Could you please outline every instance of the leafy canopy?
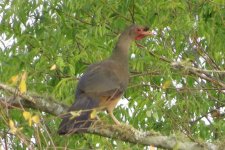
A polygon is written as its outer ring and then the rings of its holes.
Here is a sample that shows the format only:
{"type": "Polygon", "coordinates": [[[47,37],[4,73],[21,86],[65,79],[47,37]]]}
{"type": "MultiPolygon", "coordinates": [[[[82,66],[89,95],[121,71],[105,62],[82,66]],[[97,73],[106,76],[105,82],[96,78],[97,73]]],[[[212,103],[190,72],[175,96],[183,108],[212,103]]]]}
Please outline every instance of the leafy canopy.
{"type": "MultiPolygon", "coordinates": [[[[204,1],[206,0],[192,1],[137,0],[117,1],[112,0],[104,1],[87,0],[79,1],[69,0],[65,1],[61,0],[39,0],[35,1],[29,0],[2,0],[0,4],[0,82],[16,87],[23,93],[30,91],[43,95],[51,96],[63,103],[69,105],[74,101],[74,92],[78,80],[89,64],[103,60],[109,56],[121,31],[127,26],[133,23],[150,26],[151,30],[155,31],[156,35],[140,43],[146,48],[141,48],[133,44],[130,50],[131,57],[130,64],[131,77],[128,89],[125,94],[123,101],[129,100],[128,106],[119,105],[114,113],[120,121],[127,122],[137,128],[144,130],[156,130],[166,135],[173,134],[184,134],[193,140],[204,140],[211,141],[224,139],[225,132],[224,109],[225,102],[224,87],[220,84],[225,82],[224,66],[225,38],[225,13],[224,9],[225,5],[223,0],[204,1]],[[174,67],[171,62],[179,62],[180,67],[174,67]],[[199,68],[193,72],[189,72],[192,67],[199,68]]],[[[128,148],[139,149],[143,146],[126,143],[89,134],[66,137],[59,137],[56,132],[60,119],[48,114],[32,109],[10,109],[1,108],[0,135],[8,138],[8,146],[12,148],[19,148],[28,147],[30,140],[34,140],[34,146],[38,148],[53,147],[82,148],[128,148]],[[10,135],[17,132],[16,136],[10,135]],[[32,116],[37,118],[32,120],[32,116]]],[[[0,93],[1,97],[11,97],[8,93],[1,89],[0,93]]],[[[107,122],[112,122],[103,112],[100,117],[107,122]]]]}

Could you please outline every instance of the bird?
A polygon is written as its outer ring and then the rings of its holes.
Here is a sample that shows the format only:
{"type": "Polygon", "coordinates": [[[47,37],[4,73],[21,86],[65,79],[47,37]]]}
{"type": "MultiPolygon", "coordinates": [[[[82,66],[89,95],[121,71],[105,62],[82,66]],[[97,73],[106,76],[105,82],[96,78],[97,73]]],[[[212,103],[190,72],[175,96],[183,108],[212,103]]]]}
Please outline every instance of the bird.
{"type": "Polygon", "coordinates": [[[123,95],[128,85],[129,75],[128,63],[129,59],[129,49],[132,41],[140,40],[147,36],[152,35],[152,32],[150,32],[148,27],[132,24],[123,31],[118,40],[114,48],[110,57],[100,62],[95,63],[90,65],[79,81],[77,87],[75,94],[75,100],[71,107],[69,108],[67,113],[62,116],[62,121],[59,126],[58,133],[59,135],[63,135],[77,133],[85,133],[95,120],[99,119],[95,113],[106,110],[109,115],[117,126],[121,124],[114,115],[113,111],[119,101],[123,95]]]}

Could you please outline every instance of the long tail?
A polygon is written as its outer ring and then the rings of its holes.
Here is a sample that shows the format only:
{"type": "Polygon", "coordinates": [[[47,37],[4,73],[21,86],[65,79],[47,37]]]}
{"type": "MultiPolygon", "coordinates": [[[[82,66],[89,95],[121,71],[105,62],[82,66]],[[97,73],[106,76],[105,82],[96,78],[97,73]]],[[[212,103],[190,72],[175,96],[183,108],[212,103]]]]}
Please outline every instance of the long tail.
{"type": "Polygon", "coordinates": [[[87,131],[87,130],[90,126],[96,119],[97,118],[91,118],[91,113],[93,112],[94,108],[97,108],[98,106],[98,100],[95,99],[84,95],[77,98],[77,99],[74,104],[70,107],[67,114],[66,114],[62,117],[63,119],[59,127],[58,134],[62,135],[76,133],[82,133],[87,131]]]}

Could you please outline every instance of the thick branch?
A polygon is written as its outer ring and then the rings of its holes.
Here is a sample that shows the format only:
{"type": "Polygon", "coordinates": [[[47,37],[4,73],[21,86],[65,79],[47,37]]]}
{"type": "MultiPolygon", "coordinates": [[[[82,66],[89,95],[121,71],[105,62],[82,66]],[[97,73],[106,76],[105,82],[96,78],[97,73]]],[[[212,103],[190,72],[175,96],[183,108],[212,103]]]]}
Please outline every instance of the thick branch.
{"type": "Polygon", "coordinates": [[[98,134],[98,135],[112,138],[119,139],[123,141],[130,142],[132,143],[146,145],[146,146],[153,145],[156,147],[166,149],[191,150],[189,149],[198,150],[204,150],[202,149],[214,150],[218,149],[216,145],[209,143],[200,144],[195,142],[191,142],[183,140],[182,139],[175,136],[164,136],[154,131],[148,131],[146,132],[140,131],[128,125],[119,125],[121,126],[115,125],[105,125],[101,123],[103,122],[95,122],[97,123],[93,125],[94,126],[87,131],[90,133],[98,134]]]}
{"type": "Polygon", "coordinates": [[[0,83],[0,89],[2,89],[12,94],[20,96],[21,98],[25,98],[24,99],[33,103],[35,103],[35,100],[31,97],[28,95],[20,93],[17,89],[10,87],[4,84],[0,83]]]}
{"type": "Polygon", "coordinates": [[[9,106],[21,107],[38,109],[39,110],[57,116],[64,113],[68,108],[68,106],[62,104],[52,99],[54,98],[50,97],[46,97],[40,96],[36,94],[26,93],[28,94],[21,94],[18,92],[16,91],[18,90],[7,85],[0,83],[0,89],[11,94],[12,96],[6,98],[5,94],[4,97],[0,97],[0,102],[2,105],[9,106]]]}
{"type": "MultiPolygon", "coordinates": [[[[174,136],[164,136],[160,134],[153,131],[150,131],[146,132],[140,131],[128,125],[112,125],[106,124],[100,121],[97,121],[92,127],[88,129],[89,134],[90,133],[95,134],[106,137],[117,139],[128,142],[150,146],[148,145],[153,145],[157,147],[168,149],[173,149],[186,150],[190,149],[201,150],[206,149],[213,150],[217,150],[219,146],[209,143],[205,144],[207,143],[200,144],[195,142],[191,142],[187,140],[183,140],[174,136]]],[[[68,107],[52,99],[53,98],[39,96],[32,94],[27,93],[27,97],[22,96],[21,94],[16,96],[18,96],[19,97],[14,97],[15,93],[10,92],[12,91],[16,91],[16,90],[6,85],[0,83],[0,87],[4,92],[8,92],[12,94],[12,97],[8,98],[4,97],[0,98],[0,103],[5,105],[6,106],[15,106],[15,105],[37,109],[46,112],[55,116],[59,116],[59,115],[64,113],[67,111],[68,107]],[[35,102],[35,103],[30,102],[27,98],[31,97],[35,102]]]]}

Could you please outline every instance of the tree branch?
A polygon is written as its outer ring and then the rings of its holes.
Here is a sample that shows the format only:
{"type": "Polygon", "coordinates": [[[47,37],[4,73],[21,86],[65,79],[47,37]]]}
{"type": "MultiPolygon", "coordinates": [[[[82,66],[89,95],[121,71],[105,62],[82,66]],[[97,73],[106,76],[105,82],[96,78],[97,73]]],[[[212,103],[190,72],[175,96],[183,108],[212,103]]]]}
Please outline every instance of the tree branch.
{"type": "MultiPolygon", "coordinates": [[[[202,143],[202,144],[195,142],[191,142],[187,140],[183,140],[174,136],[165,136],[158,133],[154,131],[148,131],[146,132],[137,130],[131,126],[127,125],[112,125],[106,124],[101,121],[96,121],[92,127],[88,129],[88,133],[94,134],[106,137],[117,139],[128,142],[149,146],[149,145],[153,145],[160,148],[171,149],[187,150],[191,149],[200,150],[206,149],[213,150],[217,150],[219,146],[211,143],[202,143]]],[[[4,93],[2,98],[0,96],[0,104],[7,106],[17,106],[15,105],[31,108],[38,109],[38,110],[46,112],[55,116],[59,116],[67,111],[68,107],[58,102],[52,98],[48,97],[39,96],[35,94],[27,93],[26,96],[19,94],[15,93],[11,92],[17,90],[7,85],[0,83],[0,89],[4,92],[8,92],[14,95],[16,94],[17,98],[16,96],[6,97],[4,93]],[[33,99],[35,103],[29,101],[29,97],[33,99]]]]}
{"type": "Polygon", "coordinates": [[[61,114],[65,113],[68,108],[69,107],[56,101],[51,97],[46,97],[35,94],[30,93],[24,94],[17,92],[17,89],[11,87],[7,85],[0,83],[0,89],[11,94],[11,96],[7,97],[6,98],[5,93],[3,97],[0,97],[0,102],[2,105],[14,107],[20,107],[22,106],[26,108],[31,108],[38,109],[38,110],[46,112],[53,115],[57,116],[61,114]]]}
{"type": "MultiPolygon", "coordinates": [[[[161,56],[159,56],[156,54],[150,51],[149,50],[149,54],[165,62],[170,63],[173,68],[176,69],[182,69],[186,71],[189,71],[189,73],[197,76],[212,83],[213,86],[219,86],[222,88],[217,88],[217,90],[224,94],[225,94],[225,83],[222,81],[218,79],[216,79],[207,73],[216,73],[220,75],[224,75],[225,73],[225,71],[223,70],[209,70],[196,68],[191,66],[187,63],[186,65],[185,62],[174,62],[165,57],[161,56]]],[[[212,62],[215,62],[212,60],[211,58],[212,62]]],[[[207,57],[209,57],[208,55],[207,57]]],[[[214,65],[216,65],[215,63],[214,65]]]]}
{"type": "Polygon", "coordinates": [[[193,74],[201,78],[202,79],[209,81],[211,83],[213,83],[211,84],[215,86],[219,86],[222,88],[217,88],[221,93],[225,94],[225,84],[224,82],[219,80],[220,79],[215,79],[215,78],[207,74],[206,76],[206,70],[203,70],[190,66],[187,64],[180,62],[172,62],[171,65],[173,68],[178,69],[182,69],[188,71],[189,71],[189,73],[193,74]]]}
{"type": "Polygon", "coordinates": [[[146,132],[140,131],[128,125],[119,125],[121,126],[115,125],[107,125],[101,124],[103,123],[99,121],[92,125],[94,126],[87,131],[91,133],[97,134],[101,136],[108,137],[116,139],[120,139],[120,140],[137,144],[146,145],[146,146],[153,145],[156,147],[166,149],[191,150],[189,149],[198,150],[202,150],[204,149],[215,150],[219,147],[211,143],[202,143],[202,144],[194,142],[190,142],[186,140],[182,140],[182,139],[172,135],[173,136],[165,136],[160,134],[160,133],[153,131],[148,131],[146,132]]]}

